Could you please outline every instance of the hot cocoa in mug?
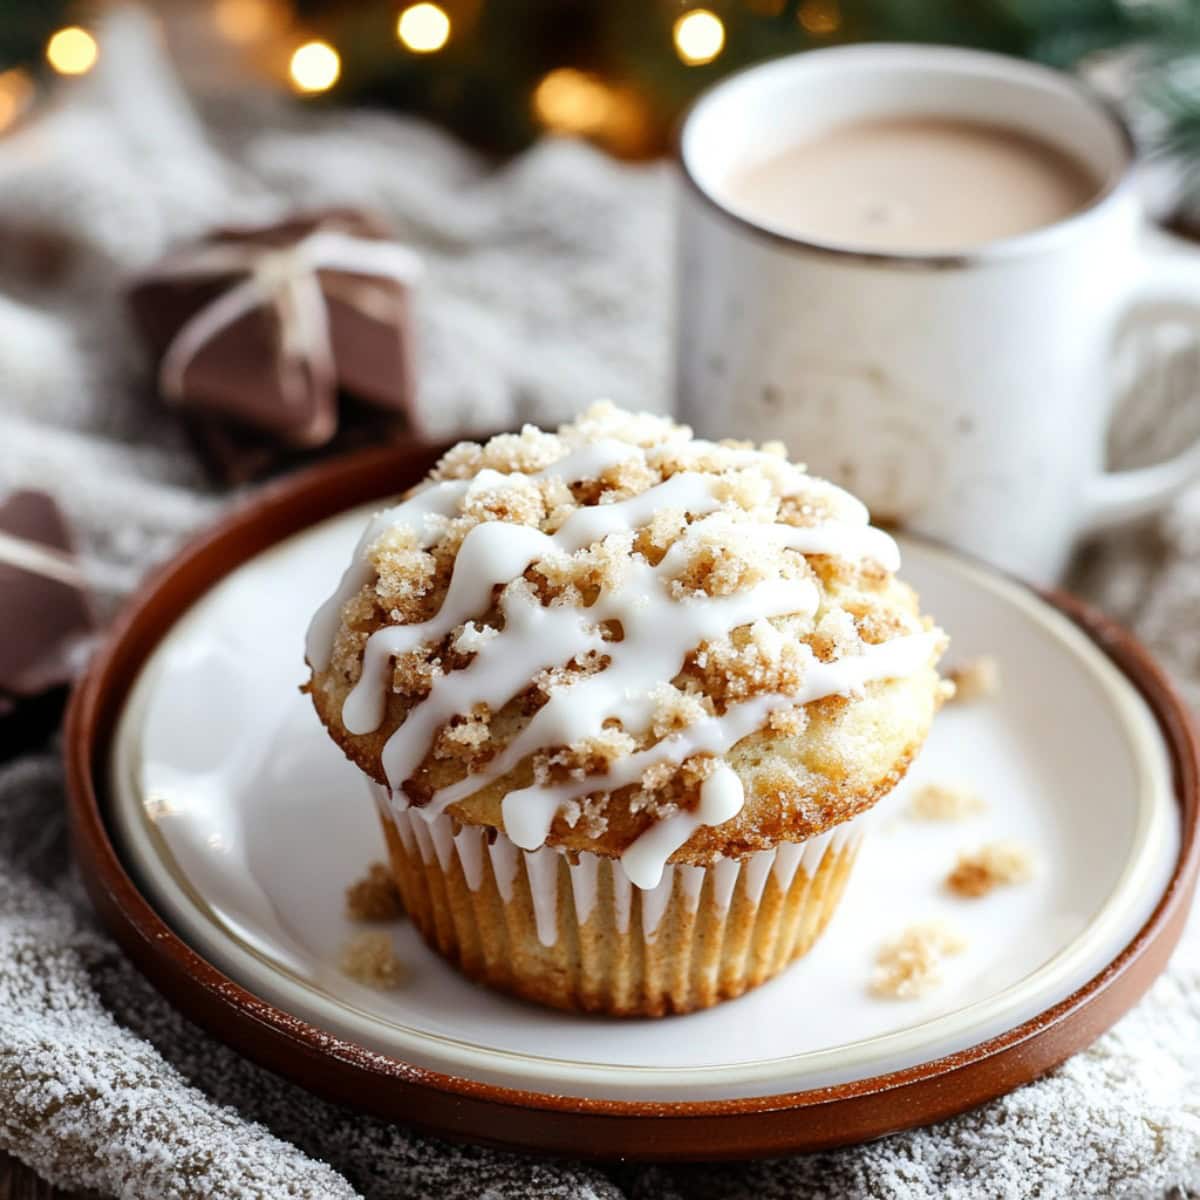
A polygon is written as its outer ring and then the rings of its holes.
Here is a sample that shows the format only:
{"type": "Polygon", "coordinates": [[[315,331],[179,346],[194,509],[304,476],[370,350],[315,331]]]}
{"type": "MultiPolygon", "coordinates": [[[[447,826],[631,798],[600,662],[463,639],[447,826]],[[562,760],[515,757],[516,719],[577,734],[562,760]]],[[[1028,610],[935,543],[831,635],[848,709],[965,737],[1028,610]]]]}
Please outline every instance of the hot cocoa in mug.
{"type": "Polygon", "coordinates": [[[1200,446],[1157,466],[1119,473],[1104,471],[1104,447],[1112,399],[1110,361],[1118,331],[1134,311],[1200,316],[1200,256],[1146,256],[1139,245],[1144,216],[1129,177],[1134,153],[1122,123],[1073,79],[1040,66],[988,53],[940,47],[865,45],[811,52],[758,66],[723,81],[698,101],[684,125],[679,148],[683,174],[678,352],[679,413],[700,432],[781,440],[814,471],[852,488],[881,516],[1045,582],[1057,577],[1081,534],[1152,510],[1200,474],[1200,446]]]}

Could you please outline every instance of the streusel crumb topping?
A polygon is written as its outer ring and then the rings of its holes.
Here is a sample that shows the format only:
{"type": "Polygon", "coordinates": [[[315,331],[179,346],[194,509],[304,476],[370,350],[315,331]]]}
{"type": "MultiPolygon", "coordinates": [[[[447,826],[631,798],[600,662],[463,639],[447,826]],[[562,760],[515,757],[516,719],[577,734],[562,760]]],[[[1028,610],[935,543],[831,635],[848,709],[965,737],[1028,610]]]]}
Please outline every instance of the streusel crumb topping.
{"type": "MultiPolygon", "coordinates": [[[[887,643],[934,629],[876,551],[889,540],[868,527],[866,510],[858,500],[787,461],[782,445],[693,441],[689,430],[662,417],[627,413],[602,403],[553,434],[531,427],[478,444],[462,443],[445,454],[414,499],[445,481],[463,481],[454,505],[422,515],[423,528],[403,521],[383,528],[363,549],[370,579],[342,603],[330,658],[317,685],[341,696],[360,682],[368,640],[380,629],[429,623],[442,612],[463,542],[479,526],[497,522],[554,536],[582,513],[628,502],[675,479],[679,497],[695,479],[703,485],[704,507],[665,498],[630,527],[605,531],[579,545],[547,547],[454,627],[388,656],[386,726],[394,729],[448,677],[465,671],[509,629],[514,611],[570,609],[579,613],[590,645],[567,659],[537,669],[515,691],[450,714],[429,732],[427,752],[399,785],[411,803],[423,804],[439,791],[492,763],[556,694],[609,669],[626,635],[621,617],[591,618],[599,597],[616,595],[635,572],[652,570],[683,619],[757,596],[773,597],[773,615],[746,614],[697,638],[676,669],[650,692],[646,720],[631,725],[617,717],[572,743],[536,746],[527,759],[529,783],[551,788],[603,774],[617,763],[757,698],[801,696],[813,665],[853,659],[887,643]],[[827,531],[846,539],[847,552],[790,548],[788,530],[827,531]],[[637,449],[598,458],[594,468],[569,478],[553,469],[574,453],[598,446],[637,449]],[[795,596],[794,612],[777,598],[795,596]]],[[[666,814],[696,800],[697,789],[712,773],[718,757],[699,751],[680,761],[653,762],[625,788],[630,810],[666,814]]],[[[776,704],[764,710],[757,727],[782,736],[801,736],[813,711],[834,711],[854,695],[826,693],[809,703],[776,704]]],[[[566,790],[561,813],[568,825],[602,828],[606,820],[603,795],[566,790]]]]}

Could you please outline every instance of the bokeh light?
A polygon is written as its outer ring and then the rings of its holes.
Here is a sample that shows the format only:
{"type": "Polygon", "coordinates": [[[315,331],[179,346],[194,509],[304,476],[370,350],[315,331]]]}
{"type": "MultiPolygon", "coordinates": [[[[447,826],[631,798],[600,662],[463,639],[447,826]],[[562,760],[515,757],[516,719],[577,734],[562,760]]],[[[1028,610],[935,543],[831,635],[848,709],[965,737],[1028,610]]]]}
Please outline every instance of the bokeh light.
{"type": "Polygon", "coordinates": [[[815,36],[827,36],[837,31],[841,23],[840,13],[837,4],[831,0],[803,0],[797,11],[797,19],[805,31],[815,36]]]}
{"type": "Polygon", "coordinates": [[[603,129],[612,110],[613,100],[612,92],[602,80],[586,72],[570,67],[561,67],[553,70],[543,77],[533,93],[533,108],[536,118],[546,127],[560,132],[584,135],[593,134],[603,129]]]}
{"type": "Polygon", "coordinates": [[[99,47],[95,38],[86,30],[79,26],[71,26],[56,31],[50,38],[46,46],[46,59],[54,71],[66,75],[83,75],[92,69],[99,57],[99,47]]]}
{"type": "Polygon", "coordinates": [[[279,13],[273,0],[216,0],[213,10],[213,21],[219,33],[228,40],[236,44],[247,45],[260,40],[279,24],[279,13]]]}
{"type": "Polygon", "coordinates": [[[309,94],[327,91],[338,81],[341,69],[340,57],[335,49],[326,41],[314,40],[301,45],[294,52],[289,63],[289,73],[294,86],[298,91],[309,94]]]}
{"type": "Polygon", "coordinates": [[[448,41],[451,31],[451,22],[449,16],[438,4],[423,1],[407,8],[399,15],[396,31],[398,40],[413,53],[432,53],[441,49],[448,41]]]}
{"type": "Polygon", "coordinates": [[[686,65],[701,65],[713,61],[722,51],[725,40],[724,24],[718,16],[710,10],[698,8],[684,13],[674,22],[673,39],[679,57],[686,65]]]}
{"type": "Polygon", "coordinates": [[[0,72],[0,132],[12,126],[33,101],[34,85],[29,73],[19,67],[0,72]]]}

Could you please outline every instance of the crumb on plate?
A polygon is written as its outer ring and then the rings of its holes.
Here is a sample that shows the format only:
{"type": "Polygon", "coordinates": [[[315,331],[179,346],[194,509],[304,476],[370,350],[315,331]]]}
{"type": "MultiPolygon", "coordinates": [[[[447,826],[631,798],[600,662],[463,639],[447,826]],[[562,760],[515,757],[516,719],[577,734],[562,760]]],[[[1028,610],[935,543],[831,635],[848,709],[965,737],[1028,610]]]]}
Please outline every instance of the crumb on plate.
{"type": "Polygon", "coordinates": [[[364,931],[355,935],[343,946],[340,963],[342,971],[349,977],[367,986],[383,989],[394,989],[404,980],[404,965],[395,952],[391,937],[384,931],[364,931]]]}
{"type": "Polygon", "coordinates": [[[946,672],[946,676],[954,686],[952,701],[959,703],[968,703],[994,695],[1000,688],[1000,673],[998,661],[991,655],[982,655],[951,667],[946,672]]]}
{"type": "Polygon", "coordinates": [[[373,862],[369,867],[366,874],[347,888],[345,894],[347,914],[353,920],[365,922],[389,921],[401,917],[404,911],[402,901],[390,871],[382,862],[373,862]]]}
{"type": "Polygon", "coordinates": [[[909,804],[909,815],[918,819],[932,821],[959,821],[985,810],[987,806],[976,790],[967,784],[957,783],[938,783],[927,783],[914,791],[909,804]]]}
{"type": "Polygon", "coordinates": [[[875,969],[870,980],[870,992],[877,997],[892,999],[913,999],[925,995],[942,983],[941,963],[944,958],[962,953],[967,947],[966,940],[950,926],[938,919],[912,924],[898,937],[884,943],[877,956],[875,969]]]}
{"type": "Polygon", "coordinates": [[[947,888],[961,898],[979,898],[989,893],[997,886],[1014,884],[1027,881],[1033,875],[1033,854],[1024,846],[1014,842],[994,842],[983,846],[973,852],[961,854],[955,867],[945,880],[947,888]]]}

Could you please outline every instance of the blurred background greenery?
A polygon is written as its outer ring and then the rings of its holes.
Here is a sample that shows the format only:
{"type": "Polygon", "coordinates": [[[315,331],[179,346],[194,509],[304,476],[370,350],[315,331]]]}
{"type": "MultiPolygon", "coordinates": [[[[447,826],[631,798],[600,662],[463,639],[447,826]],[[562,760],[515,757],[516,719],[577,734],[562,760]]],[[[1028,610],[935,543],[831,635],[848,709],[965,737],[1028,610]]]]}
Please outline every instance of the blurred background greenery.
{"type": "MultiPolygon", "coordinates": [[[[1194,175],[1200,159],[1200,0],[486,0],[162,0],[152,3],[180,54],[195,57],[211,73],[221,54],[261,81],[287,89],[311,103],[361,103],[423,113],[488,151],[511,154],[545,130],[583,135],[624,158],[648,157],[664,152],[681,110],[698,91],[722,75],[759,60],[812,47],[869,39],[938,42],[984,47],[1070,67],[1104,58],[1118,62],[1122,89],[1154,147],[1178,155],[1194,175]]],[[[2,0],[0,20],[0,132],[36,109],[54,74],[86,73],[99,51],[93,36],[105,5],[64,0],[2,0]]]]}

